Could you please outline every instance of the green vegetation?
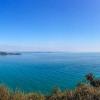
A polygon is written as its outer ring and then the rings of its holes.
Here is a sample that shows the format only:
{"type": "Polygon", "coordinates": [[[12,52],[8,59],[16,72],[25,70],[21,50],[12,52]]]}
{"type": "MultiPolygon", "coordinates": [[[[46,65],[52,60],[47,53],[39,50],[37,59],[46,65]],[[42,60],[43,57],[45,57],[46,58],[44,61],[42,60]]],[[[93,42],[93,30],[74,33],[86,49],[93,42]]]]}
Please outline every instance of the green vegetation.
{"type": "MultiPolygon", "coordinates": [[[[79,84],[74,90],[68,90],[62,91],[58,88],[55,88],[51,94],[49,95],[44,95],[37,93],[26,93],[18,91],[15,91],[13,92],[8,89],[4,86],[1,85],[0,88],[0,100],[100,100],[100,86],[97,87],[96,85],[96,87],[92,85],[87,83],[83,83],[79,84]]],[[[90,75],[89,77],[91,77],[90,75]]],[[[88,82],[90,83],[90,81],[88,82]]]]}

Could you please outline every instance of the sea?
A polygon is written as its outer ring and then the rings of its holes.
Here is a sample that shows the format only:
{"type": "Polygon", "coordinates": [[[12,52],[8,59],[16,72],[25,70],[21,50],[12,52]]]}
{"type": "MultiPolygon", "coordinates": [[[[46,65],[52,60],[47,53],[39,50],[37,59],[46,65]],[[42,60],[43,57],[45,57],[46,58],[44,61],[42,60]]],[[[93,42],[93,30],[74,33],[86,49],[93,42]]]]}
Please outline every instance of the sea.
{"type": "Polygon", "coordinates": [[[12,55],[0,56],[0,84],[6,85],[9,88],[13,90],[17,90],[16,89],[27,92],[37,92],[47,94],[51,92],[53,88],[57,87],[61,88],[61,90],[69,89],[73,89],[81,82],[86,82],[85,75],[89,73],[93,73],[96,77],[100,77],[100,53],[79,53],[61,52],[24,52],[20,55],[12,55]]]}

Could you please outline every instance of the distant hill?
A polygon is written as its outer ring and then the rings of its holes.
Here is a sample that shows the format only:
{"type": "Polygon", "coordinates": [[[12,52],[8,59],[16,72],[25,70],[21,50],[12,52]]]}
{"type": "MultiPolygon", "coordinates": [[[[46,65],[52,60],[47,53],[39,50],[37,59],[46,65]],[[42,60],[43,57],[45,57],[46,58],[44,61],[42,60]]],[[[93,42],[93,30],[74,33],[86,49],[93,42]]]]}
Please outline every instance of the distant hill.
{"type": "Polygon", "coordinates": [[[21,55],[21,53],[11,52],[6,52],[0,51],[0,55],[4,56],[9,55],[21,55]]]}

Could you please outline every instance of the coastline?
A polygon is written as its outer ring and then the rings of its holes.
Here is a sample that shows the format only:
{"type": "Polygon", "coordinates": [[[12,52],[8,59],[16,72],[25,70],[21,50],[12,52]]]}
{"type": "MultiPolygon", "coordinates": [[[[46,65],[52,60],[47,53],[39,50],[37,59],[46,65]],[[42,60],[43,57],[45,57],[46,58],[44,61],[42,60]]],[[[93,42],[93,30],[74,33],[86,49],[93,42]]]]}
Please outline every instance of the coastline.
{"type": "Polygon", "coordinates": [[[73,90],[68,90],[62,91],[58,88],[56,88],[53,90],[52,91],[50,95],[45,95],[41,93],[37,93],[33,92],[26,93],[22,91],[18,90],[12,91],[5,86],[1,85],[0,88],[0,100],[99,100],[100,98],[100,89],[93,87],[88,84],[81,84],[78,86],[73,90]]]}
{"type": "Polygon", "coordinates": [[[4,56],[11,55],[21,55],[21,53],[17,52],[8,52],[0,51],[0,56],[4,56]]]}
{"type": "MultiPolygon", "coordinates": [[[[63,91],[59,88],[54,88],[50,94],[48,95],[47,95],[40,93],[30,92],[26,93],[23,91],[18,90],[12,91],[5,86],[3,85],[0,86],[0,100],[99,100],[100,98],[100,85],[97,87],[91,85],[91,82],[90,84],[88,83],[81,83],[77,85],[75,89],[71,90],[67,90],[67,89],[63,91]]],[[[90,73],[89,75],[91,75],[90,73]]]]}

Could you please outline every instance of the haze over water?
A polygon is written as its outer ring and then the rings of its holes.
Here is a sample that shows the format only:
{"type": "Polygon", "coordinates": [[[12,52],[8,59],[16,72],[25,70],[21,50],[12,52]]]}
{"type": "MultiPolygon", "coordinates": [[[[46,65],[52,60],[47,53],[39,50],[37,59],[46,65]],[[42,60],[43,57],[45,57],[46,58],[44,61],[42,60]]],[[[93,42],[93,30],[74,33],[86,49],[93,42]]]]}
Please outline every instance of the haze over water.
{"type": "Polygon", "coordinates": [[[26,92],[31,91],[39,92],[48,93],[52,90],[53,87],[57,86],[63,89],[70,88],[68,89],[74,88],[77,84],[79,82],[82,80],[84,81],[84,75],[90,72],[92,72],[98,77],[100,76],[99,71],[100,73],[100,53],[74,53],[56,52],[48,53],[44,52],[46,53],[22,53],[22,55],[10,56],[11,55],[5,56],[0,56],[0,82],[7,85],[9,87],[13,89],[17,89],[16,88],[26,91],[26,92]]]}

